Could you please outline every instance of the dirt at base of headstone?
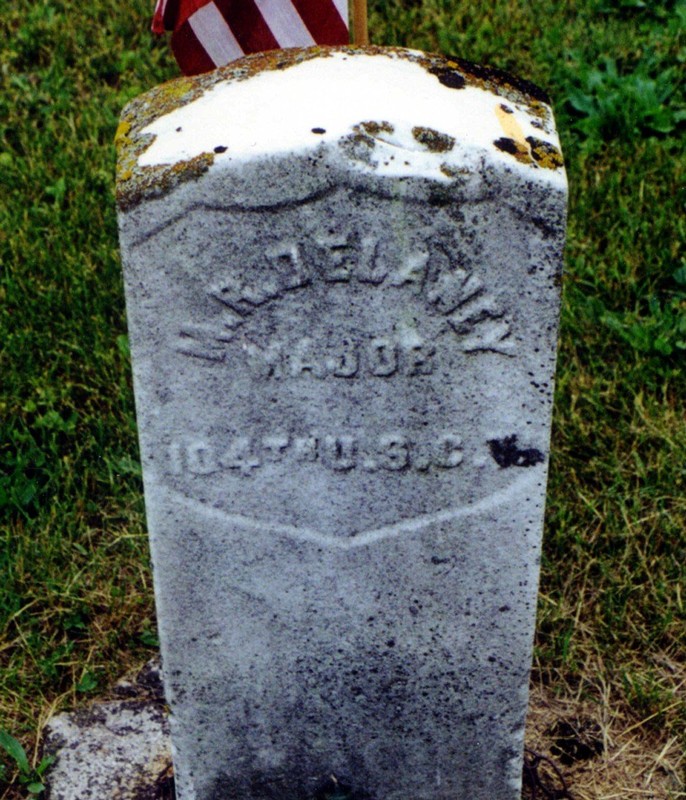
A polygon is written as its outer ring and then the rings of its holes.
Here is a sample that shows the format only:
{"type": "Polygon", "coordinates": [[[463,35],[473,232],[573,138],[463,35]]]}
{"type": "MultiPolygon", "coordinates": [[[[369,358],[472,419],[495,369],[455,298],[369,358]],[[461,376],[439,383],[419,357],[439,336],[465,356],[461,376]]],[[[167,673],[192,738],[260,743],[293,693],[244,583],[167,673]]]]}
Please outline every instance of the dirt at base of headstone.
{"type": "MultiPolygon", "coordinates": [[[[657,800],[682,796],[685,788],[678,771],[680,758],[678,744],[668,748],[655,731],[634,727],[636,720],[627,720],[603,703],[556,696],[551,687],[532,686],[527,729],[527,748],[523,800],[549,800],[569,797],[584,800],[621,796],[623,800],[657,800]],[[529,779],[525,775],[534,765],[529,779]]],[[[55,716],[44,729],[43,753],[56,755],[58,760],[48,774],[47,800],[174,800],[174,784],[169,742],[169,732],[158,661],[152,661],[132,680],[119,681],[110,697],[85,710],[55,716]]],[[[333,787],[317,800],[344,799],[344,787],[333,787]]]]}

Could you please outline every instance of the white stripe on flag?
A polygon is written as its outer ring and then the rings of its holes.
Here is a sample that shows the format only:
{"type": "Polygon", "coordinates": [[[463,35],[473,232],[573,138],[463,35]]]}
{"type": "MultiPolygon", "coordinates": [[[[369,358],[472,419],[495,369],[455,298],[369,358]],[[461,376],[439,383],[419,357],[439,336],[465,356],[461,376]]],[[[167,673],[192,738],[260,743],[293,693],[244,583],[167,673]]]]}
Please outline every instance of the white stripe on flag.
{"type": "Polygon", "coordinates": [[[316,43],[298,13],[288,0],[255,0],[258,7],[266,23],[280,47],[303,46],[315,45],[316,43]]]}
{"type": "Polygon", "coordinates": [[[348,0],[333,0],[333,3],[346,26],[349,27],[348,8],[348,0]]]}
{"type": "Polygon", "coordinates": [[[210,2],[197,10],[187,19],[194,33],[207,54],[216,66],[223,66],[231,61],[242,57],[244,53],[223,16],[214,3],[210,2]]]}

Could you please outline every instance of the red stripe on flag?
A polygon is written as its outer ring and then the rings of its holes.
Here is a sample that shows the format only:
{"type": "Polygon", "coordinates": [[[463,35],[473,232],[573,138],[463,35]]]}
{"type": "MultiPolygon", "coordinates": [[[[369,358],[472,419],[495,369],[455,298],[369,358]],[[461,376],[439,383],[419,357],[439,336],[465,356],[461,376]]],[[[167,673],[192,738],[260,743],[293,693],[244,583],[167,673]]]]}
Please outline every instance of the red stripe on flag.
{"type": "Polygon", "coordinates": [[[172,35],[171,40],[172,51],[184,75],[192,75],[210,71],[215,69],[215,65],[202,46],[195,35],[189,23],[185,21],[172,35]]]}
{"type": "Polygon", "coordinates": [[[212,70],[215,66],[247,53],[278,49],[280,45],[295,44],[307,45],[313,42],[326,45],[348,44],[349,38],[347,21],[342,18],[336,6],[347,5],[346,0],[157,0],[153,21],[153,31],[173,30],[172,50],[184,74],[195,74],[212,70]]]}
{"type": "Polygon", "coordinates": [[[279,49],[279,44],[264,20],[254,0],[215,0],[215,4],[223,16],[236,39],[245,53],[257,52],[265,50],[279,49]]]}
{"type": "Polygon", "coordinates": [[[168,31],[173,31],[182,21],[180,18],[180,4],[179,0],[166,0],[163,18],[164,29],[168,31]]]}
{"type": "Polygon", "coordinates": [[[291,0],[292,4],[298,12],[317,44],[326,45],[349,44],[349,34],[347,24],[341,17],[331,0],[291,0]]]}
{"type": "Polygon", "coordinates": [[[152,26],[153,32],[160,34],[166,31],[173,31],[181,27],[191,15],[200,8],[208,4],[208,0],[158,0],[155,10],[152,26]]]}
{"type": "Polygon", "coordinates": [[[170,28],[166,27],[164,20],[165,15],[169,12],[169,6],[172,2],[176,5],[178,0],[170,0],[167,2],[164,0],[157,0],[152,21],[151,30],[156,34],[160,35],[170,28]]]}

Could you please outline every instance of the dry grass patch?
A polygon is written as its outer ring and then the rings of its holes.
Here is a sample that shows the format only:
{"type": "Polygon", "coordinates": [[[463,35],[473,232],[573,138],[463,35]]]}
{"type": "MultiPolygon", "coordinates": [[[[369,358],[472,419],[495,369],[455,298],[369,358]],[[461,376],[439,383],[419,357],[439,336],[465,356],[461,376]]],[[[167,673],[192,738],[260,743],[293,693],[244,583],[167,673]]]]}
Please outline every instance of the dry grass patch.
{"type": "MultiPolygon", "coordinates": [[[[526,747],[550,760],[558,767],[573,800],[675,800],[686,797],[684,734],[669,724],[686,702],[686,668],[665,657],[663,665],[663,678],[671,684],[674,701],[660,712],[644,718],[625,707],[620,688],[605,684],[600,677],[596,685],[591,684],[594,675],[601,676],[605,671],[601,666],[587,671],[588,679],[576,692],[566,685],[561,695],[554,687],[540,683],[532,685],[526,735],[526,747]]],[[[544,762],[541,767],[549,784],[559,790],[563,784],[544,762]]],[[[540,800],[547,795],[538,794],[540,800]]]]}

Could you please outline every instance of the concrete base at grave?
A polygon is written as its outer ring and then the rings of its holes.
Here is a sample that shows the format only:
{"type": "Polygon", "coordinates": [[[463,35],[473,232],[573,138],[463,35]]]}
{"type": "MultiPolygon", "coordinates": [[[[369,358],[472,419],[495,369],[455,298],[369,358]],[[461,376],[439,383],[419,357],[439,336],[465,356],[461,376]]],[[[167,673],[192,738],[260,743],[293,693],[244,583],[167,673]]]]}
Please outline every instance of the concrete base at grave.
{"type": "Polygon", "coordinates": [[[50,719],[43,732],[42,755],[55,757],[55,761],[46,774],[47,789],[44,800],[173,800],[173,784],[170,733],[158,663],[152,662],[143,669],[134,682],[122,681],[114,689],[112,699],[94,703],[90,708],[70,713],[62,713],[50,719]]]}
{"type": "Polygon", "coordinates": [[[170,706],[178,800],[311,800],[332,777],[354,788],[357,800],[516,800],[519,795],[548,458],[566,194],[559,144],[546,96],[529,83],[457,60],[399,49],[320,48],[258,55],[202,77],[173,81],[135,100],[124,112],[119,130],[118,203],[131,349],[160,637],[170,706]]]}

